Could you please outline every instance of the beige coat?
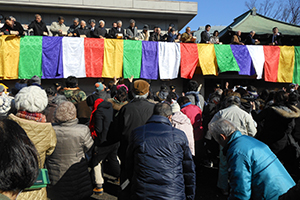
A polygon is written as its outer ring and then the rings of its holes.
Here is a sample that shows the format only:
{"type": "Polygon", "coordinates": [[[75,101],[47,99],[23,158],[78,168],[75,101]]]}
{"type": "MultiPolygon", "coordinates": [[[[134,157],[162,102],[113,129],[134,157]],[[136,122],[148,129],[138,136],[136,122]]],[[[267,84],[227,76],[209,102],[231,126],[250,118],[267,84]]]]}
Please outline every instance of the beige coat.
{"type": "MultiPolygon", "coordinates": [[[[8,118],[16,122],[23,128],[27,135],[33,143],[35,146],[39,154],[39,167],[43,169],[46,157],[47,156],[48,156],[52,154],[55,148],[57,140],[56,139],[56,134],[51,124],[52,123],[45,123],[37,122],[30,120],[20,118],[12,114],[11,113],[8,117],[8,118]]],[[[18,200],[47,200],[47,195],[46,188],[30,191],[25,191],[21,193],[18,197],[18,200]]]]}

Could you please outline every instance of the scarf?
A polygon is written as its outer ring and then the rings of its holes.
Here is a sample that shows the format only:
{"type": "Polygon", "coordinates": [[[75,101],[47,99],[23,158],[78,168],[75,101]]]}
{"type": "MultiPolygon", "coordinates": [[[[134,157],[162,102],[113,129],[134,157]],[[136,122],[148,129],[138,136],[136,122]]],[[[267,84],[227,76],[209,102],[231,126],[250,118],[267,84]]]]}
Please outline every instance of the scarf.
{"type": "Polygon", "coordinates": [[[98,136],[97,135],[95,128],[95,121],[94,114],[97,109],[98,105],[100,105],[104,100],[100,98],[98,98],[95,102],[93,106],[93,110],[91,114],[89,126],[92,138],[94,139],[98,136]]]}
{"type": "Polygon", "coordinates": [[[36,112],[32,112],[31,114],[31,112],[23,111],[18,111],[18,114],[17,112],[16,116],[24,119],[33,120],[33,121],[45,123],[46,121],[46,116],[41,113],[36,112]]]}

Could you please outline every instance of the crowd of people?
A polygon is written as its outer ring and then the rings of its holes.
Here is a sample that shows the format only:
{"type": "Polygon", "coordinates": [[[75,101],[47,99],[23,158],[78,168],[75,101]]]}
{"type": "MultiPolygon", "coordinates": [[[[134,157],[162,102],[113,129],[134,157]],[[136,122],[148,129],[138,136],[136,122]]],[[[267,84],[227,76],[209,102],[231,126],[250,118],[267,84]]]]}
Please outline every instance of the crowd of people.
{"type": "Polygon", "coordinates": [[[64,84],[57,82],[51,87],[44,88],[39,77],[35,76],[28,80],[20,80],[9,92],[4,84],[0,84],[0,163],[0,197],[6,199],[51,199],[56,200],[73,199],[87,199],[93,194],[102,196],[104,183],[103,171],[116,177],[109,181],[119,185],[118,198],[124,199],[194,199],[196,188],[196,168],[203,167],[218,168],[219,172],[217,187],[230,199],[264,199],[273,200],[298,199],[300,179],[299,161],[300,153],[300,110],[298,85],[292,84],[287,88],[272,90],[265,89],[260,92],[253,86],[242,87],[238,85],[231,87],[227,83],[223,90],[218,83],[206,101],[200,91],[199,84],[194,80],[189,81],[186,92],[178,95],[175,85],[162,85],[159,91],[153,91],[148,81],[128,79],[127,84],[123,78],[116,78],[108,83],[100,82],[95,83],[93,93],[88,95],[79,87],[77,78],[73,76],[68,77],[64,84]],[[38,174],[38,169],[48,169],[50,181],[48,186],[33,190],[28,188],[33,184],[38,174]],[[110,167],[103,168],[104,164],[110,167]]]}
{"type": "MultiPolygon", "coordinates": [[[[32,28],[32,35],[41,36],[48,36],[50,32],[55,36],[81,37],[96,38],[112,38],[133,40],[152,41],[182,42],[185,43],[195,43],[197,38],[192,34],[196,31],[191,31],[191,27],[187,27],[185,32],[181,34],[177,32],[174,26],[169,26],[167,31],[164,35],[158,25],[154,27],[153,31],[150,31],[149,27],[146,23],[139,32],[134,19],[130,19],[128,28],[122,28],[123,24],[121,20],[113,23],[111,28],[107,31],[104,20],[100,20],[98,28],[96,25],[97,23],[95,19],[91,19],[87,22],[78,18],[73,18],[73,24],[68,28],[65,24],[65,17],[59,16],[57,21],[52,22],[49,31],[40,14],[35,14],[35,20],[28,25],[24,25],[24,27],[12,16],[6,17],[3,18],[5,22],[3,26],[0,30],[0,35],[17,35],[21,36],[25,34],[24,28],[30,31],[32,28]]],[[[258,39],[254,39],[255,31],[251,31],[243,42],[241,36],[241,31],[237,31],[232,37],[231,44],[244,45],[257,45],[261,43],[258,39]]],[[[200,43],[215,44],[222,44],[219,38],[219,31],[214,31],[212,37],[210,33],[211,26],[206,24],[205,30],[201,32],[201,39],[200,43]]],[[[273,33],[268,42],[271,45],[282,45],[281,39],[283,35],[279,32],[277,26],[272,29],[273,33]]]]}

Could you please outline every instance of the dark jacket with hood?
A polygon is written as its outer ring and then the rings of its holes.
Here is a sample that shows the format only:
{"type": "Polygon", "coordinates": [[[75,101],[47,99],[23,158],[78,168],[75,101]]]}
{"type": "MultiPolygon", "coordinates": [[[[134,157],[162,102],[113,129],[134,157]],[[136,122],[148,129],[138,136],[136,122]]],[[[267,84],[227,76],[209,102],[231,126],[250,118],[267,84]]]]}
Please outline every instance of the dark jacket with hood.
{"type": "Polygon", "coordinates": [[[146,125],[137,128],[132,132],[127,153],[127,169],[131,171],[130,176],[132,175],[131,199],[158,199],[173,200],[194,199],[195,193],[195,167],[192,156],[185,133],[182,131],[173,127],[172,126],[168,118],[158,115],[154,115],[147,121],[146,125]]]}
{"type": "Polygon", "coordinates": [[[288,139],[287,134],[291,134],[293,129],[294,129],[295,123],[294,119],[300,117],[300,110],[294,106],[292,107],[297,111],[293,111],[285,106],[275,106],[273,105],[263,110],[258,114],[254,111],[252,111],[252,116],[256,122],[260,122],[264,120],[263,130],[260,134],[255,137],[260,140],[269,146],[272,151],[280,157],[278,154],[281,151],[286,147],[288,143],[288,139]]]}
{"type": "Polygon", "coordinates": [[[110,99],[110,94],[105,91],[98,91],[97,89],[97,91],[87,97],[86,101],[88,106],[93,106],[95,101],[99,98],[103,99],[105,102],[109,97],[110,99]]]}

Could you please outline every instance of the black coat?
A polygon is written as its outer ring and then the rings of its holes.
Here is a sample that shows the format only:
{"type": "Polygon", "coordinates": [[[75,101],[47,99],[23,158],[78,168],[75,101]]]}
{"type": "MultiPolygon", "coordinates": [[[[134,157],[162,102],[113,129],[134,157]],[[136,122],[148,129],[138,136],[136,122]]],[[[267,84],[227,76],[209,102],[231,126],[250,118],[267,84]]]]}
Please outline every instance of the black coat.
{"type": "Polygon", "coordinates": [[[206,31],[202,31],[201,34],[201,39],[200,43],[206,43],[210,41],[210,35],[209,37],[206,31]]]}
{"type": "MultiPolygon", "coordinates": [[[[281,33],[278,33],[278,35],[276,35],[274,41],[275,45],[282,45],[282,37],[283,37],[281,33]]],[[[273,34],[269,36],[269,42],[268,40],[269,45],[271,43],[273,43],[273,34]]]]}
{"type": "Polygon", "coordinates": [[[86,101],[88,106],[92,107],[93,106],[95,101],[99,98],[103,99],[104,101],[110,98],[110,94],[105,91],[97,91],[87,97],[86,101]]]}
{"type": "Polygon", "coordinates": [[[144,125],[147,121],[152,115],[153,114],[154,104],[153,104],[149,102],[145,99],[140,99],[136,98],[131,101],[131,102],[124,106],[123,106],[119,112],[117,120],[118,127],[118,131],[121,135],[121,142],[119,150],[119,156],[122,161],[124,161],[126,156],[126,151],[128,144],[129,138],[132,131],[133,130],[138,127],[144,125]]]}
{"type": "Polygon", "coordinates": [[[38,36],[42,36],[44,35],[43,32],[46,32],[48,35],[49,33],[45,23],[42,20],[39,24],[35,19],[34,21],[32,21],[30,25],[29,24],[28,29],[33,29],[33,35],[38,36]]]}
{"type": "Polygon", "coordinates": [[[108,133],[110,126],[113,120],[113,110],[112,105],[110,102],[104,101],[98,105],[97,110],[93,113],[95,121],[95,129],[97,136],[94,140],[96,146],[105,146],[115,143],[111,141],[114,140],[114,137],[111,137],[108,133]]]}
{"type": "Polygon", "coordinates": [[[132,185],[131,190],[131,199],[158,199],[173,200],[194,199],[196,183],[195,168],[191,152],[189,148],[187,138],[184,132],[173,127],[172,126],[168,118],[158,115],[154,115],[147,121],[146,125],[136,128],[131,135],[127,153],[127,170],[133,175],[131,181],[132,185]]]}
{"type": "Polygon", "coordinates": [[[79,29],[81,27],[79,23],[76,27],[73,23],[69,28],[67,32],[69,34],[70,33],[74,34],[78,28],[79,29]]]}
{"type": "Polygon", "coordinates": [[[255,38],[254,40],[250,34],[246,37],[245,44],[248,45],[255,45],[255,38]]]}
{"type": "Polygon", "coordinates": [[[268,145],[273,152],[279,156],[280,151],[281,151],[287,146],[288,142],[287,134],[291,134],[294,127],[294,119],[300,117],[300,110],[295,107],[296,111],[291,110],[285,106],[271,106],[261,111],[258,115],[254,110],[252,113],[253,118],[256,122],[260,122],[264,120],[263,127],[261,134],[257,135],[256,138],[268,145]]]}
{"type": "Polygon", "coordinates": [[[113,28],[115,27],[111,28],[110,32],[109,33],[110,37],[112,38],[116,38],[116,34],[121,33],[119,34],[123,34],[123,39],[125,35],[125,32],[123,28],[122,27],[120,31],[119,32],[118,28],[113,28]]]}
{"type": "Polygon", "coordinates": [[[5,35],[10,35],[10,31],[17,31],[19,32],[19,36],[22,36],[24,34],[24,30],[22,26],[19,22],[14,22],[14,23],[13,27],[8,26],[5,22],[4,26],[0,29],[1,32],[4,32],[5,35]]]}
{"type": "Polygon", "coordinates": [[[77,37],[80,37],[82,35],[86,35],[84,36],[89,37],[90,31],[87,27],[82,28],[81,26],[80,28],[76,29],[76,31],[75,32],[77,37]]]}

